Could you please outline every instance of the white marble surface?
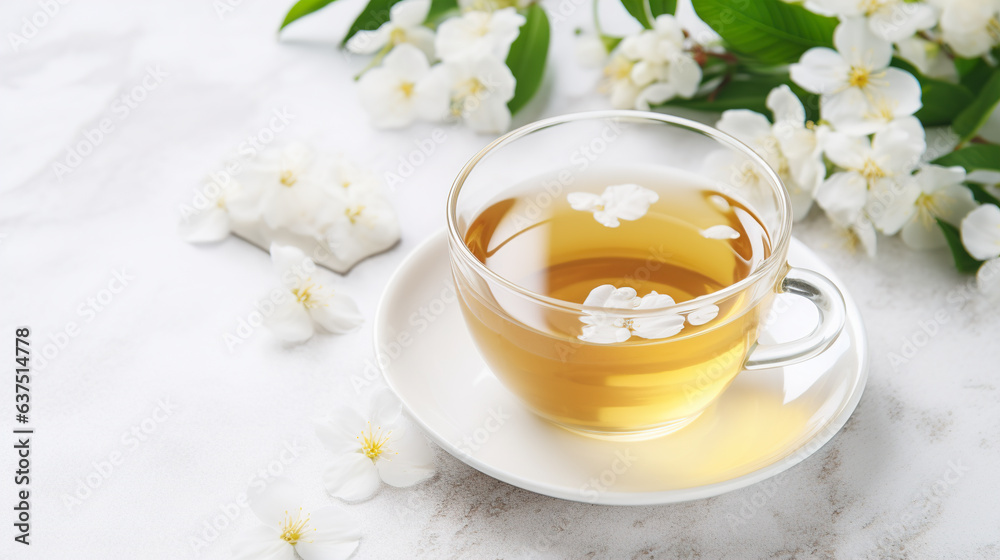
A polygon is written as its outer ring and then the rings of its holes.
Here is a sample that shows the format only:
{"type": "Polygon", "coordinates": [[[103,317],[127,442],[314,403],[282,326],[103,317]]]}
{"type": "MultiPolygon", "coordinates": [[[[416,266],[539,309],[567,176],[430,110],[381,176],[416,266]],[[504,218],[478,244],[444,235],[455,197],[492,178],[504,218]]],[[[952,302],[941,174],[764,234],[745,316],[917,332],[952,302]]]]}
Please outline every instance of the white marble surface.
{"type": "MultiPolygon", "coordinates": [[[[3,181],[0,208],[0,332],[12,338],[14,325],[31,325],[36,351],[53,339],[65,342],[33,378],[32,546],[12,543],[12,382],[0,392],[2,491],[3,558],[226,558],[233,535],[257,521],[233,502],[249,483],[279,471],[302,484],[314,505],[328,503],[319,478],[326,458],[309,422],[335,403],[357,400],[351,381],[371,358],[371,321],[349,336],[318,336],[302,346],[286,350],[260,328],[230,353],[224,341],[275,283],[265,253],[235,238],[210,247],[185,245],[175,234],[179,206],[189,202],[201,180],[248,137],[267,127],[274,110],[294,115],[275,142],[305,139],[330,149],[344,151],[380,170],[393,170],[433,126],[386,134],[370,128],[356,101],[351,75],[362,63],[330,48],[360,4],[346,0],[289,33],[300,40],[277,43],[274,31],[290,1],[231,0],[233,11],[218,15],[219,2],[94,0],[68,3],[15,53],[8,40],[45,2],[5,2],[1,8],[5,42],[0,60],[0,167],[3,181]],[[112,129],[71,172],[57,179],[53,165],[106,118],[112,129]],[[65,501],[88,476],[100,476],[100,486],[71,507],[65,501]],[[234,507],[235,519],[214,536],[204,525],[234,507]],[[151,68],[164,74],[155,87],[136,91],[151,68]],[[116,295],[104,291],[123,270],[130,279],[116,295]],[[114,454],[121,459],[111,473],[101,464],[114,454]],[[127,110],[121,95],[145,97],[127,110]],[[164,399],[172,405],[169,414],[155,411],[164,399]],[[205,549],[194,551],[194,538],[205,538],[205,549]]],[[[1000,558],[1000,485],[999,324],[995,311],[966,291],[969,280],[950,270],[946,252],[913,254],[894,240],[883,243],[875,262],[857,256],[818,218],[797,227],[797,234],[838,270],[862,306],[873,350],[870,383],[854,417],[832,442],[782,478],[713,499],[665,507],[617,508],[562,502],[499,483],[438,451],[439,476],[414,490],[384,489],[370,501],[350,507],[363,520],[364,536],[356,558],[860,558],[1000,558]],[[908,340],[916,344],[911,360],[892,366],[890,352],[902,353],[908,340]]],[[[399,247],[356,268],[343,280],[370,319],[387,277],[414,246],[442,225],[445,192],[459,165],[490,139],[445,126],[446,138],[394,193],[405,236],[399,247]]],[[[594,78],[572,65],[572,22],[557,23],[548,97],[517,118],[520,124],[538,116],[606,106],[592,90],[594,78]]],[[[563,2],[574,22],[586,19],[587,2],[563,2]]]]}

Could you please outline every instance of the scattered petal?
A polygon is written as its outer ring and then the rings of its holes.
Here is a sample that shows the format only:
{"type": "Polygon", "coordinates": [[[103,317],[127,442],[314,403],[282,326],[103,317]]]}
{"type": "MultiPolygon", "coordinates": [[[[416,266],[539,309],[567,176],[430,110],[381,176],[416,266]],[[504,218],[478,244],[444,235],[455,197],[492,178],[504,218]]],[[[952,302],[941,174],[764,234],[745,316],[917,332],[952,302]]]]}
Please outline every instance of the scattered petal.
{"type": "Polygon", "coordinates": [[[708,239],[715,239],[720,240],[727,239],[732,240],[740,238],[740,233],[729,225],[716,225],[701,231],[701,235],[708,239]]]}
{"type": "Polygon", "coordinates": [[[720,310],[717,305],[708,305],[690,312],[687,316],[687,322],[693,326],[698,326],[703,325],[715,319],[718,315],[720,310]]]}

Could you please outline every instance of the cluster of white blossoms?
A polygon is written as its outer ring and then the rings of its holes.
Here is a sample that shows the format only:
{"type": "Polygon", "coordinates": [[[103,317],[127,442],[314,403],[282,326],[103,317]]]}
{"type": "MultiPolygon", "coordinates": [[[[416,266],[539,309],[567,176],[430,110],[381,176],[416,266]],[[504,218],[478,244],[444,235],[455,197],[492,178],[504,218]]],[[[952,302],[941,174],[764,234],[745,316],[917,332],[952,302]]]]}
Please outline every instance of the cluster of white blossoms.
{"type": "Polygon", "coordinates": [[[266,249],[274,242],[296,246],[311,253],[316,261],[337,272],[345,272],[362,259],[387,249],[398,241],[400,234],[397,216],[377,175],[359,167],[344,157],[319,154],[303,144],[293,144],[286,147],[263,152],[245,165],[237,177],[228,176],[224,185],[212,180],[196,194],[193,206],[182,209],[181,236],[191,243],[220,241],[232,233],[266,249]]]}
{"type": "Polygon", "coordinates": [[[791,194],[795,218],[805,217],[814,201],[834,222],[849,231],[870,256],[876,252],[877,231],[890,236],[900,233],[905,244],[918,249],[942,247],[947,242],[936,220],[941,220],[958,227],[965,216],[977,206],[970,190],[964,186],[966,172],[960,167],[945,168],[921,162],[927,148],[924,128],[913,114],[921,108],[921,86],[911,74],[889,66],[893,53],[893,44],[872,30],[881,24],[882,12],[875,10],[873,18],[851,17],[843,20],[834,33],[835,49],[815,48],[808,51],[790,69],[791,79],[800,87],[820,96],[820,124],[806,122],[804,107],[787,85],[773,90],[766,103],[774,114],[773,122],[763,115],[745,110],[726,111],[718,125],[720,129],[737,137],[758,152],[778,173],[791,194]]]}
{"type": "Polygon", "coordinates": [[[362,106],[370,113],[374,125],[381,128],[403,128],[418,119],[435,122],[459,119],[477,132],[496,133],[505,131],[510,125],[511,115],[507,105],[515,94],[515,79],[505,62],[511,46],[526,20],[510,1],[461,0],[462,15],[446,19],[437,26],[436,32],[426,25],[432,0],[404,0],[391,7],[390,19],[376,30],[358,32],[347,43],[346,48],[354,53],[375,55],[374,67],[363,73],[358,84],[362,106]]]}
{"type": "Polygon", "coordinates": [[[604,78],[601,84],[601,90],[608,94],[614,108],[648,110],[650,106],[660,104],[675,98],[691,98],[697,91],[702,79],[702,68],[695,59],[690,49],[692,44],[674,15],[665,14],[657,17],[653,23],[652,28],[624,38],[609,56],[600,40],[593,36],[580,42],[581,54],[589,64],[604,64],[604,78]]]}
{"type": "Polygon", "coordinates": [[[958,79],[953,56],[973,59],[987,55],[1000,44],[1000,2],[990,0],[807,0],[806,6],[816,12],[848,19],[864,19],[873,35],[884,41],[895,44],[899,56],[913,64],[922,73],[933,78],[958,79]]]}
{"type": "MultiPolygon", "coordinates": [[[[383,482],[395,487],[408,487],[429,479],[436,473],[434,453],[421,433],[409,427],[402,419],[400,401],[385,389],[372,395],[364,414],[350,407],[337,407],[329,417],[316,422],[317,437],[334,453],[334,459],[323,475],[325,485],[332,496],[347,501],[358,501],[371,497],[383,482]]],[[[249,506],[262,523],[236,536],[231,547],[236,560],[289,560],[300,557],[305,560],[343,560],[353,555],[361,538],[360,522],[346,508],[336,505],[310,506],[306,495],[285,478],[268,480],[262,490],[252,493],[249,506]]]]}

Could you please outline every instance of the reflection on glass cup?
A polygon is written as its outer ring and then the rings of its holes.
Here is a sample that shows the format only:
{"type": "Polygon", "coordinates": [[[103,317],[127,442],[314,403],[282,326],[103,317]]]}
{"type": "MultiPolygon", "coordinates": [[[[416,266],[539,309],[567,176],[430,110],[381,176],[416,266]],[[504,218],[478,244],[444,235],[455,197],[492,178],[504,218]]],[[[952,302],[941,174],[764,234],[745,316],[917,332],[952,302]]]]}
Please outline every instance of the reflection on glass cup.
{"type": "Polygon", "coordinates": [[[667,115],[629,111],[608,111],[563,116],[531,124],[502,137],[476,155],[461,172],[447,200],[451,262],[463,315],[480,352],[494,374],[536,414],[571,430],[602,437],[643,438],[669,433],[690,423],[712,404],[741,371],[783,366],[811,358],[831,345],[844,325],[844,301],[836,287],[820,274],[786,265],[792,223],[789,197],[777,175],[749,147],[710,127],[667,115]],[[777,292],[805,296],[819,309],[819,326],[792,343],[757,345],[762,323],[777,292]]]}

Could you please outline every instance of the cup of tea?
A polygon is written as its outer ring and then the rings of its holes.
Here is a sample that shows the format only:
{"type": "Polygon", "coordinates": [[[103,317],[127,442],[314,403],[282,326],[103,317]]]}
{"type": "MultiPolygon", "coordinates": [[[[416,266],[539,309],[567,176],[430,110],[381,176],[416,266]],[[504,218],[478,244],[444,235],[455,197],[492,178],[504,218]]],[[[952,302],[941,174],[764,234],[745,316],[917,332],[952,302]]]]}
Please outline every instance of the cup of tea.
{"type": "Polygon", "coordinates": [[[818,355],[834,342],[845,322],[844,300],[838,289],[821,274],[787,265],[792,223],[791,202],[778,174],[747,146],[710,126],[663,114],[632,111],[605,111],[562,116],[530,124],[500,138],[475,155],[458,176],[448,198],[448,233],[452,271],[465,321],[486,364],[499,380],[537,415],[573,431],[598,437],[642,439],[672,432],[694,421],[718,398],[740,372],[794,364],[818,355]],[[817,326],[793,342],[768,345],[757,342],[775,295],[784,292],[807,298],[820,312],[817,326]]]}

